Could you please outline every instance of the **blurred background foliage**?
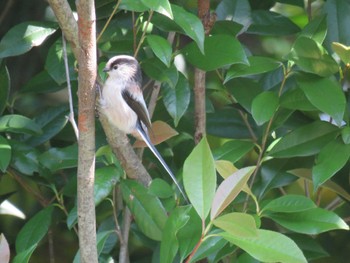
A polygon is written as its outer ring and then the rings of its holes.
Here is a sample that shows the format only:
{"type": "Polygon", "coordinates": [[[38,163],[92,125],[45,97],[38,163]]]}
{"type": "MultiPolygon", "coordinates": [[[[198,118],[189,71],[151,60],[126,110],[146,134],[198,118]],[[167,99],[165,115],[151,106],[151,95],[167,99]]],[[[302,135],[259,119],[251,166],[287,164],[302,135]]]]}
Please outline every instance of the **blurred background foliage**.
{"type": "MultiPolygon", "coordinates": [[[[163,120],[178,131],[179,135],[157,146],[172,169],[180,174],[185,161],[195,146],[193,139],[194,128],[192,87],[193,83],[193,64],[207,70],[207,122],[208,140],[215,159],[221,159],[231,142],[250,142],[233,145],[241,155],[223,156],[238,168],[257,164],[261,146],[268,123],[269,109],[275,100],[274,93],[282,96],[277,100],[279,116],[271,116],[271,135],[267,138],[265,147],[272,146],[276,139],[304,127],[305,132],[295,134],[296,149],[282,143],[265,156],[252,189],[261,206],[284,193],[306,195],[321,207],[332,209],[342,218],[349,222],[349,163],[347,157],[342,164],[335,164],[337,170],[331,177],[336,186],[330,184],[313,192],[313,185],[325,183],[319,178],[311,178],[311,172],[321,153],[321,148],[337,139],[347,146],[349,130],[348,68],[346,47],[334,55],[333,42],[350,45],[350,31],[348,20],[350,0],[311,1],[255,0],[244,1],[212,0],[210,9],[216,13],[217,21],[210,33],[221,40],[206,46],[209,51],[220,51],[226,54],[209,60],[200,56],[200,41],[159,13],[154,13],[147,33],[166,38],[169,31],[183,32],[175,36],[168,68],[155,54],[149,40],[144,42],[138,56],[144,73],[145,96],[148,101],[155,80],[164,82],[153,120],[163,120]],[[342,86],[344,102],[330,96],[319,100],[303,88],[309,79],[326,90],[335,83],[342,86]],[[182,99],[183,115],[175,118],[166,99],[172,96],[171,87],[174,82],[188,100],[182,99]],[[327,113],[326,120],[346,123],[342,128],[316,123],[320,113],[327,113]],[[298,40],[300,33],[312,21],[316,21],[306,34],[310,33],[315,41],[298,40]],[[221,35],[238,38],[240,45],[231,47],[221,35]],[[343,103],[344,109],[328,109],[327,98],[337,105],[343,103]],[[316,52],[320,63],[305,59],[308,53],[316,52]],[[225,59],[250,62],[251,69],[241,63],[225,63],[225,59]],[[240,115],[243,112],[252,131],[248,130],[240,115]],[[278,93],[282,81],[287,74],[282,95],[278,93]],[[243,56],[239,58],[229,55],[231,49],[243,56]],[[311,131],[323,133],[318,137],[312,137],[311,131]],[[176,68],[173,61],[180,49],[184,56],[176,56],[176,68]],[[283,69],[291,70],[294,74],[288,75],[283,69]],[[264,93],[258,102],[255,98],[264,93]],[[305,138],[305,143],[297,143],[305,138]],[[320,76],[325,77],[318,82],[320,76]]],[[[21,55],[1,58],[1,93],[10,87],[2,115],[23,115],[34,121],[14,130],[1,130],[1,135],[9,141],[11,146],[11,162],[1,173],[0,190],[0,201],[6,200],[18,209],[10,208],[10,214],[1,210],[0,229],[10,245],[12,258],[18,251],[18,236],[20,231],[40,210],[48,213],[52,219],[48,233],[35,250],[30,262],[49,262],[54,247],[55,262],[72,262],[78,249],[77,237],[73,230],[76,218],[74,213],[76,192],[76,142],[73,131],[65,116],[69,113],[65,76],[62,58],[62,35],[55,24],[53,32],[42,44],[21,55]],[[50,203],[61,209],[46,212],[50,203]]],[[[132,55],[142,35],[149,13],[130,1],[122,1],[120,9],[99,41],[99,69],[113,55],[125,53],[132,55]]],[[[299,245],[308,260],[314,262],[347,262],[350,240],[348,231],[323,231],[315,238],[288,230],[275,223],[273,215],[267,216],[260,221],[264,228],[287,234],[299,245]]],[[[111,193],[115,183],[123,176],[123,171],[107,145],[104,133],[97,121],[97,174],[101,180],[95,188],[100,195],[96,209],[99,232],[113,229],[114,223],[111,201],[115,201],[111,193]]],[[[39,0],[24,1],[9,0],[0,2],[0,41],[11,28],[28,21],[56,21],[47,2],[39,0]]],[[[132,262],[157,262],[160,248],[159,242],[151,239],[134,222],[131,228],[129,251],[132,262]]],[[[167,212],[173,211],[176,203],[168,180],[152,155],[146,150],[143,161],[153,177],[164,179],[155,183],[153,189],[161,199],[167,212]]],[[[224,262],[259,262],[246,253],[240,252],[225,244],[208,255],[208,262],[216,262],[224,257],[224,262]]],[[[96,0],[97,26],[100,33],[115,5],[116,1],[96,0]]],[[[110,256],[117,257],[118,252],[117,237],[111,235],[106,237],[100,260],[106,263],[110,256]]],[[[75,108],[77,84],[75,60],[68,47],[72,89],[75,108]]],[[[181,7],[197,16],[197,1],[169,1],[181,7]]],[[[240,194],[228,211],[241,211],[246,195],[240,194]]],[[[247,209],[254,212],[252,201],[247,209]]],[[[69,1],[73,10],[75,1],[69,1]]],[[[192,218],[198,218],[191,209],[192,218]]],[[[131,186],[125,183],[124,190],[131,186]]],[[[278,110],[272,106],[271,111],[278,110]]]]}

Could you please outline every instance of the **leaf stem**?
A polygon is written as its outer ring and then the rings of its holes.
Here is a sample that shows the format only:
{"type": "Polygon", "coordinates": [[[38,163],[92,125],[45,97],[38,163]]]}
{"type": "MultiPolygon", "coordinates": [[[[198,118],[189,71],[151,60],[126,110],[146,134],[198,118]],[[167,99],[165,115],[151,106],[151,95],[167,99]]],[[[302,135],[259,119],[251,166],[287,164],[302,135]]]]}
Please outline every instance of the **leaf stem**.
{"type": "Polygon", "coordinates": [[[118,1],[115,7],[112,12],[103,28],[99,34],[96,40],[96,43],[98,43],[100,39],[110,23],[110,22],[112,18],[116,12],[121,2],[121,0],[118,0],[118,1]]]}

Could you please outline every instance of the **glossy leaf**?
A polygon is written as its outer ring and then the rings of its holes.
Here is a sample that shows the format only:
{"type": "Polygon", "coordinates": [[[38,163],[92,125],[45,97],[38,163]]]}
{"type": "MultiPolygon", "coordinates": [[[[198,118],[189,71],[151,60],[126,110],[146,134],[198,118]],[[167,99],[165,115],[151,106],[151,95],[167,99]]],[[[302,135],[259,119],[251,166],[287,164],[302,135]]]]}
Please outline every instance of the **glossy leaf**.
{"type": "Polygon", "coordinates": [[[9,96],[10,90],[10,76],[7,68],[4,63],[0,63],[0,115],[2,115],[2,114],[5,109],[7,105],[7,101],[9,96]]]}
{"type": "Polygon", "coordinates": [[[231,20],[236,22],[246,27],[251,23],[251,7],[248,0],[223,0],[221,1],[220,1],[216,9],[217,18],[217,22],[220,22],[226,20],[231,20]]]}
{"type": "Polygon", "coordinates": [[[47,168],[52,172],[54,172],[62,169],[75,167],[77,166],[78,158],[78,148],[76,144],[63,148],[50,148],[50,149],[39,156],[39,162],[47,168]]]}
{"type": "Polygon", "coordinates": [[[234,166],[232,162],[223,160],[218,160],[214,162],[216,163],[215,164],[217,172],[221,175],[219,176],[223,177],[225,179],[227,178],[234,173],[238,171],[238,169],[234,166]]]}
{"type": "Polygon", "coordinates": [[[298,33],[301,29],[290,20],[286,17],[274,12],[262,10],[254,10],[252,13],[252,22],[248,29],[249,33],[261,35],[289,35],[298,33]]]}
{"type": "Polygon", "coordinates": [[[292,234],[288,236],[291,237],[301,249],[308,260],[308,262],[312,261],[313,260],[328,257],[329,255],[321,245],[317,239],[311,236],[309,236],[302,234],[292,234]]]}
{"type": "Polygon", "coordinates": [[[205,219],[209,213],[212,201],[214,197],[216,186],[216,180],[215,165],[206,137],[203,137],[201,141],[199,142],[185,161],[183,169],[183,177],[184,187],[189,199],[191,203],[202,220],[206,220],[205,219]]]}
{"type": "Polygon", "coordinates": [[[155,55],[168,67],[169,67],[171,62],[172,56],[171,58],[172,52],[172,48],[170,44],[167,40],[162,37],[155,35],[148,35],[147,37],[147,41],[155,55]]]}
{"type": "Polygon", "coordinates": [[[24,136],[24,140],[30,145],[35,146],[39,145],[47,141],[53,137],[61,131],[65,126],[68,121],[67,117],[69,113],[69,109],[65,106],[60,106],[62,107],[49,108],[45,111],[40,114],[36,115],[37,116],[33,119],[37,125],[38,124],[43,132],[41,136],[24,136]]]}
{"type": "MultiPolygon", "coordinates": [[[[60,40],[54,43],[50,48],[47,55],[45,63],[45,68],[49,74],[56,82],[59,85],[66,83],[67,78],[66,74],[66,70],[64,61],[64,57],[62,45],[62,41],[60,40]]],[[[77,78],[76,70],[74,66],[75,59],[68,44],[66,49],[67,55],[70,81],[78,79],[77,78]]]]}
{"type": "Polygon", "coordinates": [[[212,220],[218,216],[235,198],[242,190],[244,186],[247,182],[254,171],[255,166],[249,166],[251,167],[246,167],[239,170],[230,176],[221,183],[218,188],[215,194],[211,209],[211,213],[210,215],[212,220]]]}
{"type": "Polygon", "coordinates": [[[338,65],[334,59],[324,51],[323,47],[321,46],[311,38],[301,36],[296,40],[290,54],[286,57],[290,60],[294,61],[303,71],[316,74],[323,77],[327,77],[332,75],[337,72],[339,69],[338,65]]]}
{"type": "Polygon", "coordinates": [[[344,143],[345,144],[350,144],[350,127],[345,127],[341,130],[341,134],[342,140],[344,143]]]}
{"type": "Polygon", "coordinates": [[[33,246],[29,247],[29,248],[22,251],[16,255],[12,262],[13,263],[28,263],[30,258],[32,255],[35,249],[37,248],[38,244],[34,244],[33,246]]]}
{"type": "Polygon", "coordinates": [[[332,140],[321,150],[316,160],[316,163],[312,170],[313,180],[315,190],[326,181],[330,179],[333,176],[346,164],[350,157],[350,144],[345,144],[340,140],[332,140]]]}
{"type": "Polygon", "coordinates": [[[149,188],[149,193],[154,195],[160,198],[169,198],[174,195],[173,190],[171,187],[166,181],[159,178],[156,178],[152,180],[152,181],[149,188]]]}
{"type": "Polygon", "coordinates": [[[283,94],[280,100],[280,103],[281,107],[294,110],[309,111],[316,111],[317,109],[308,99],[305,94],[300,88],[296,88],[296,89],[289,90],[283,94]]]}
{"type": "Polygon", "coordinates": [[[282,234],[268,230],[258,229],[257,232],[257,237],[247,237],[235,236],[225,232],[219,234],[230,242],[236,245],[245,251],[258,260],[264,262],[273,262],[296,263],[306,263],[307,261],[304,256],[301,250],[297,246],[293,240],[282,234]]]}
{"type": "MultiPolygon", "coordinates": [[[[179,6],[175,5],[171,5],[171,10],[172,8],[175,23],[179,26],[180,26],[187,36],[194,40],[197,45],[198,48],[202,54],[205,52],[204,45],[204,29],[201,21],[198,17],[193,14],[186,11],[186,10],[179,6]]],[[[146,1],[148,0],[143,0],[146,1]]]]}
{"type": "Polygon", "coordinates": [[[38,125],[32,120],[26,117],[21,115],[12,114],[10,115],[5,115],[0,117],[0,132],[6,132],[21,133],[33,135],[38,135],[42,133],[42,131],[38,125]]]}
{"type": "Polygon", "coordinates": [[[349,17],[348,15],[350,11],[350,6],[347,0],[327,0],[324,6],[324,11],[327,17],[327,24],[328,30],[326,39],[329,44],[333,42],[337,42],[342,43],[346,45],[350,45],[350,29],[347,24],[349,17]]]}
{"type": "Polygon", "coordinates": [[[267,211],[278,212],[289,213],[300,212],[308,210],[316,207],[316,205],[308,198],[304,196],[298,195],[287,195],[274,199],[267,204],[267,205],[263,207],[262,211],[267,211]]]}
{"type": "Polygon", "coordinates": [[[148,7],[142,3],[142,0],[122,0],[119,7],[120,9],[132,11],[139,12],[143,12],[148,10],[148,7]]]}
{"type": "Polygon", "coordinates": [[[95,173],[94,192],[94,198],[96,207],[100,202],[101,202],[109,195],[120,178],[123,174],[123,171],[120,169],[118,169],[114,166],[107,166],[100,168],[96,169],[95,173]]]}
{"type": "Polygon", "coordinates": [[[239,213],[235,212],[237,213],[232,213],[226,214],[217,218],[213,220],[213,224],[217,227],[223,230],[227,233],[233,236],[246,237],[257,237],[257,231],[256,224],[254,219],[251,215],[243,213],[239,213]]]}
{"type": "Polygon", "coordinates": [[[63,89],[64,87],[57,84],[51,76],[50,76],[46,70],[43,70],[43,71],[39,73],[33,77],[21,88],[20,92],[21,94],[30,93],[43,93],[54,92],[63,89]]]}
{"type": "Polygon", "coordinates": [[[249,64],[244,51],[240,43],[237,39],[227,35],[213,35],[205,38],[204,47],[204,53],[203,55],[197,46],[192,43],[188,45],[181,51],[184,55],[187,61],[193,65],[203,70],[208,71],[214,70],[223,67],[238,63],[249,64]]]}
{"type": "Polygon", "coordinates": [[[166,108],[168,112],[174,121],[174,125],[177,126],[181,118],[187,110],[190,102],[190,86],[188,81],[180,72],[178,80],[175,87],[172,87],[168,85],[163,85],[162,89],[163,101],[166,108]]]}
{"type": "Polygon", "coordinates": [[[200,259],[208,258],[209,263],[214,261],[212,259],[214,255],[219,253],[221,249],[223,249],[225,245],[227,245],[228,241],[221,237],[216,235],[218,233],[222,231],[219,229],[214,229],[214,230],[208,233],[208,238],[204,239],[204,240],[200,245],[200,246],[193,257],[191,262],[199,262],[200,259]]]}
{"type": "Polygon", "coordinates": [[[16,239],[16,249],[17,253],[24,251],[31,248],[33,246],[38,244],[46,234],[51,224],[51,220],[54,209],[52,205],[39,212],[27,222],[24,226],[20,231],[16,239]]]}
{"type": "Polygon", "coordinates": [[[22,22],[24,23],[18,24],[9,30],[0,41],[0,58],[20,55],[29,51],[32,47],[41,45],[45,40],[48,37],[52,34],[57,30],[57,24],[50,22],[22,22]]]}
{"type": "Polygon", "coordinates": [[[279,99],[276,93],[275,92],[265,91],[257,96],[253,101],[252,106],[252,113],[253,117],[259,126],[260,125],[261,125],[268,121],[272,118],[276,111],[278,107],[279,103],[279,99]]]}
{"type": "Polygon", "coordinates": [[[165,210],[162,204],[157,197],[149,194],[146,188],[134,181],[126,180],[121,181],[121,187],[124,200],[132,213],[137,224],[141,231],[147,236],[152,239],[160,241],[162,237],[165,225],[167,219],[167,215],[165,210]]]}
{"type": "Polygon", "coordinates": [[[12,154],[11,146],[8,142],[4,137],[0,136],[0,157],[1,155],[0,162],[0,169],[4,174],[10,162],[11,158],[11,152],[12,154]]]}
{"type": "Polygon", "coordinates": [[[172,9],[168,0],[141,0],[142,4],[146,6],[150,9],[155,11],[166,16],[170,18],[174,18],[173,17],[172,9]]]}
{"type": "Polygon", "coordinates": [[[3,233],[1,233],[0,238],[0,262],[6,263],[10,262],[10,250],[9,245],[3,233]]]}
{"type": "Polygon", "coordinates": [[[334,125],[325,122],[319,121],[314,122],[306,125],[292,131],[288,134],[279,140],[269,153],[269,155],[282,158],[298,156],[307,156],[315,154],[319,152],[324,146],[330,140],[336,137],[338,130],[334,125]]]}
{"type": "Polygon", "coordinates": [[[151,59],[144,60],[141,65],[143,71],[151,78],[160,81],[169,85],[174,88],[179,78],[179,73],[174,65],[173,65],[169,68],[164,65],[159,59],[155,58],[151,58],[151,59]]]}
{"type": "Polygon", "coordinates": [[[223,82],[226,82],[234,78],[253,75],[260,74],[268,72],[275,70],[281,66],[282,66],[282,63],[278,61],[268,57],[250,56],[248,59],[249,65],[241,64],[236,64],[231,66],[227,73],[225,77],[225,81],[223,82]]]}
{"type": "Polygon", "coordinates": [[[174,259],[179,248],[179,241],[177,235],[178,231],[190,220],[188,213],[189,207],[178,207],[172,212],[167,221],[164,228],[164,232],[160,248],[160,262],[168,263],[166,262],[172,263],[174,259]]]}
{"type": "Polygon", "coordinates": [[[291,213],[273,213],[266,215],[270,218],[287,229],[300,233],[313,235],[322,233],[331,230],[340,229],[349,230],[349,226],[337,215],[333,212],[329,211],[319,208],[313,208],[301,212],[291,213]]]}
{"type": "Polygon", "coordinates": [[[320,44],[322,44],[326,36],[327,32],[327,23],[326,16],[321,16],[313,18],[306,26],[305,26],[300,34],[300,36],[304,36],[312,39],[316,42],[320,44]]]}
{"type": "Polygon", "coordinates": [[[344,64],[349,64],[350,62],[350,47],[337,42],[333,42],[332,44],[332,48],[336,54],[337,54],[344,64]]]}

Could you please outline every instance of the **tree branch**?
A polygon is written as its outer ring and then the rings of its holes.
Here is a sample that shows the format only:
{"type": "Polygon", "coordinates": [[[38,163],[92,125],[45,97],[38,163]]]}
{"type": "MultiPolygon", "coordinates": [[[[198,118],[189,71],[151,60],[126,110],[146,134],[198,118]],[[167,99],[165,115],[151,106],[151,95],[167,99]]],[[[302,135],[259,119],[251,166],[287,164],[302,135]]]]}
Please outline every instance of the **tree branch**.
{"type": "Polygon", "coordinates": [[[78,215],[80,256],[81,262],[88,263],[98,262],[98,258],[96,242],[96,229],[94,195],[95,150],[95,85],[97,73],[96,40],[96,27],[95,8],[93,0],[77,0],[76,4],[79,18],[78,23],[78,36],[80,47],[78,60],[79,66],[79,83],[78,90],[79,94],[78,129],[79,127],[78,154],[78,190],[78,215]]]}

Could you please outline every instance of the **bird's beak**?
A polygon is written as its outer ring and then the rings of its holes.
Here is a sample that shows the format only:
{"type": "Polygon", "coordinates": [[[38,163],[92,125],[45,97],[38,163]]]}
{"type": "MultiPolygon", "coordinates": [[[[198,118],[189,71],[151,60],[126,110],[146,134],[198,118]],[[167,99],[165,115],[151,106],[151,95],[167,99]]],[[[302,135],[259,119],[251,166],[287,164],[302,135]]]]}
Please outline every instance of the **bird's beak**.
{"type": "Polygon", "coordinates": [[[109,69],[108,68],[104,68],[103,71],[104,72],[109,72],[109,69]]]}

